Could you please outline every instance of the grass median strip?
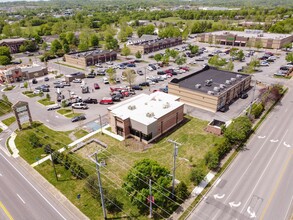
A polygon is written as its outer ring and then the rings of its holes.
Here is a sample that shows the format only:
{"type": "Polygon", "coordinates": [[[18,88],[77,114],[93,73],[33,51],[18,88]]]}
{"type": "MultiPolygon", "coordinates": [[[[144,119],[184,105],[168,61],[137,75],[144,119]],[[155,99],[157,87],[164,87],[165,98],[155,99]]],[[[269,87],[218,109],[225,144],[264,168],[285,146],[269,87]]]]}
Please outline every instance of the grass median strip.
{"type": "Polygon", "coordinates": [[[39,96],[39,94],[34,94],[33,91],[25,91],[21,93],[27,96],[27,97],[31,98],[39,96]]]}
{"type": "Polygon", "coordinates": [[[12,117],[10,117],[1,121],[7,126],[9,126],[16,121],[16,119],[13,115],[12,117]]]}
{"type": "Polygon", "coordinates": [[[51,105],[55,104],[55,102],[50,100],[50,99],[45,98],[37,101],[39,102],[39,103],[45,106],[51,105]]]}
{"type": "Polygon", "coordinates": [[[64,108],[62,109],[57,110],[58,113],[68,118],[72,118],[78,116],[83,114],[81,113],[75,113],[71,110],[73,109],[64,108]]]}

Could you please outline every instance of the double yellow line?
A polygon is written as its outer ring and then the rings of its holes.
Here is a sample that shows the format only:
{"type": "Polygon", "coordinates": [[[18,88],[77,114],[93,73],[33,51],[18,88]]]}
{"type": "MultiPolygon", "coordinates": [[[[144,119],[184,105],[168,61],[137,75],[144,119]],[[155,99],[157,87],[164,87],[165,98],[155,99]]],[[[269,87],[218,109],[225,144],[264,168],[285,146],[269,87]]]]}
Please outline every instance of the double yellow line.
{"type": "Polygon", "coordinates": [[[9,212],[0,200],[0,207],[5,213],[7,217],[11,220],[13,220],[13,218],[9,212]]]}

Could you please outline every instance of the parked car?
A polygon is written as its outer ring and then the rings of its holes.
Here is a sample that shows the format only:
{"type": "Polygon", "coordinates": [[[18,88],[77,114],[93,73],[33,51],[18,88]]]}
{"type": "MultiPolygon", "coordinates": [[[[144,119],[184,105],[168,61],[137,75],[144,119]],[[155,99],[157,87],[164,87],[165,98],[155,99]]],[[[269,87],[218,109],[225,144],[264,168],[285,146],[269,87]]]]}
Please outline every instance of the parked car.
{"type": "Polygon", "coordinates": [[[141,86],[137,85],[133,85],[131,88],[134,90],[143,90],[143,88],[141,86]]]}
{"type": "Polygon", "coordinates": [[[34,89],[33,94],[39,94],[43,91],[39,90],[35,90],[34,89]]]}
{"type": "Polygon", "coordinates": [[[117,66],[119,67],[117,68],[122,69],[126,69],[126,66],[122,64],[121,64],[117,66]]]}
{"type": "Polygon", "coordinates": [[[83,81],[81,79],[77,78],[72,81],[74,83],[81,83],[83,81]]]}
{"type": "Polygon", "coordinates": [[[221,112],[227,112],[229,109],[229,105],[225,105],[218,110],[221,112]]]}
{"type": "Polygon", "coordinates": [[[150,71],[156,70],[152,67],[150,66],[149,66],[146,68],[150,71]]]}
{"type": "Polygon", "coordinates": [[[34,78],[32,81],[33,84],[37,84],[38,83],[37,79],[34,78]]]}
{"type": "Polygon", "coordinates": [[[49,106],[47,109],[47,111],[50,111],[55,110],[60,108],[62,107],[58,104],[54,104],[56,105],[49,106]]]}
{"type": "Polygon", "coordinates": [[[157,75],[165,75],[167,73],[164,71],[159,71],[158,70],[157,75]]]}
{"type": "Polygon", "coordinates": [[[147,82],[143,82],[138,85],[140,86],[149,86],[151,85],[147,82]]]}
{"type": "Polygon", "coordinates": [[[59,83],[61,84],[57,84],[53,87],[56,88],[64,88],[64,87],[63,83],[59,83]]]}
{"type": "Polygon", "coordinates": [[[77,109],[88,109],[88,108],[87,104],[83,103],[84,102],[80,102],[78,103],[74,103],[72,104],[72,108],[77,109]]]}
{"type": "Polygon", "coordinates": [[[103,83],[105,84],[109,84],[109,81],[107,77],[103,77],[103,83]]]}
{"type": "Polygon", "coordinates": [[[94,73],[90,73],[85,77],[88,78],[95,78],[95,74],[94,73]]]}
{"type": "Polygon", "coordinates": [[[260,62],[260,66],[269,66],[269,63],[265,61],[261,61],[263,62],[260,62]]]}
{"type": "Polygon", "coordinates": [[[246,93],[242,93],[240,96],[241,99],[246,99],[248,96],[248,94],[246,93]]]}
{"type": "Polygon", "coordinates": [[[44,81],[49,81],[49,77],[44,77],[44,81]]]}
{"type": "Polygon", "coordinates": [[[73,122],[82,121],[80,120],[85,120],[86,119],[85,115],[80,115],[75,117],[74,117],[70,120],[73,122]]]}
{"type": "Polygon", "coordinates": [[[83,103],[90,104],[97,104],[98,103],[97,99],[91,98],[86,98],[88,99],[85,99],[84,98],[83,103]]]}
{"type": "Polygon", "coordinates": [[[138,70],[137,73],[139,75],[144,75],[142,71],[143,70],[138,70]]]}
{"type": "Polygon", "coordinates": [[[137,66],[133,63],[129,63],[128,65],[127,63],[127,67],[135,67],[137,66]]]}
{"type": "Polygon", "coordinates": [[[121,81],[119,77],[116,77],[115,80],[116,83],[121,83],[121,81]]]}
{"type": "Polygon", "coordinates": [[[111,97],[105,97],[101,100],[100,101],[99,103],[101,104],[105,104],[103,105],[108,104],[113,104],[113,101],[111,97]]]}
{"type": "Polygon", "coordinates": [[[94,83],[94,89],[100,89],[100,87],[98,83],[94,83]]]}

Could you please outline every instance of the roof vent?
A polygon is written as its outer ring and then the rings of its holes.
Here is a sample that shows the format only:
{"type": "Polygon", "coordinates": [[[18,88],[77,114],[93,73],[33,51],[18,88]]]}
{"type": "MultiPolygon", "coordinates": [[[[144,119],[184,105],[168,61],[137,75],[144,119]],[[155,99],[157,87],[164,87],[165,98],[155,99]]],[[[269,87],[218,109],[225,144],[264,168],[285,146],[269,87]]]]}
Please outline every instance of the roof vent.
{"type": "Polygon", "coordinates": [[[242,75],[238,74],[236,76],[237,79],[241,79],[242,77],[242,75]]]}
{"type": "Polygon", "coordinates": [[[220,88],[218,87],[214,87],[214,89],[213,90],[217,92],[221,91],[220,90],[220,88]]]}
{"type": "Polygon", "coordinates": [[[130,110],[135,110],[136,108],[136,106],[134,105],[129,105],[128,108],[130,110]]]}
{"type": "Polygon", "coordinates": [[[201,84],[196,84],[195,87],[196,88],[198,89],[201,88],[201,84]]]}
{"type": "Polygon", "coordinates": [[[215,94],[214,91],[208,91],[207,93],[210,95],[214,95],[215,94]]]}
{"type": "Polygon", "coordinates": [[[211,79],[205,81],[205,86],[211,86],[213,82],[213,80],[211,79]]]}
{"type": "Polygon", "coordinates": [[[154,117],[154,112],[147,112],[146,115],[146,117],[150,117],[148,118],[154,117]]]}
{"type": "Polygon", "coordinates": [[[170,103],[168,102],[167,102],[163,104],[163,109],[166,109],[170,107],[170,103]]]}
{"type": "Polygon", "coordinates": [[[231,80],[230,78],[231,82],[235,82],[236,80],[236,78],[231,78],[231,80]]]}
{"type": "Polygon", "coordinates": [[[231,81],[230,80],[226,80],[225,84],[226,83],[228,85],[232,84],[231,83],[231,81]]]}

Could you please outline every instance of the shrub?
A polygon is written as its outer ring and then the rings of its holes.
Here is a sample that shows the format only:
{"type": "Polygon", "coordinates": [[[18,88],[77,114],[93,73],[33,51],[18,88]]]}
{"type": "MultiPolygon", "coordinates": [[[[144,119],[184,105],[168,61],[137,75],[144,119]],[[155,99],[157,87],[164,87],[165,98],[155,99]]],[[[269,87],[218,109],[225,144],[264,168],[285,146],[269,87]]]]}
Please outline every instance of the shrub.
{"type": "Polygon", "coordinates": [[[252,106],[251,114],[255,117],[253,118],[259,118],[264,110],[264,105],[261,103],[254,103],[252,106]]]}
{"type": "Polygon", "coordinates": [[[175,191],[176,198],[181,199],[179,200],[184,200],[188,198],[189,194],[187,186],[185,183],[185,181],[184,183],[183,181],[179,183],[176,188],[175,191]]]}
{"type": "Polygon", "coordinates": [[[205,172],[203,168],[204,167],[194,167],[196,168],[192,169],[190,176],[190,180],[196,184],[197,186],[205,177],[205,172]]]}
{"type": "Polygon", "coordinates": [[[204,158],[205,162],[205,163],[209,169],[213,169],[213,170],[217,168],[218,168],[219,164],[219,155],[217,151],[213,150],[207,152],[204,158]]]}

